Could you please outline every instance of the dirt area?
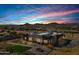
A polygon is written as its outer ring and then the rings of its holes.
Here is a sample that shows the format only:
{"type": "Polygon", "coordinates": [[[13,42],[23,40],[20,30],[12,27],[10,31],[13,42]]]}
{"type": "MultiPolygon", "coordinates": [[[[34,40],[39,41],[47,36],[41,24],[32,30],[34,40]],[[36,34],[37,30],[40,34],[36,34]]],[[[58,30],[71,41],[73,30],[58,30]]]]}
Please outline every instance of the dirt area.
{"type": "Polygon", "coordinates": [[[79,55],[79,39],[75,39],[71,41],[70,44],[65,47],[56,48],[58,47],[54,48],[54,50],[53,50],[48,54],[51,55],[79,55]]]}

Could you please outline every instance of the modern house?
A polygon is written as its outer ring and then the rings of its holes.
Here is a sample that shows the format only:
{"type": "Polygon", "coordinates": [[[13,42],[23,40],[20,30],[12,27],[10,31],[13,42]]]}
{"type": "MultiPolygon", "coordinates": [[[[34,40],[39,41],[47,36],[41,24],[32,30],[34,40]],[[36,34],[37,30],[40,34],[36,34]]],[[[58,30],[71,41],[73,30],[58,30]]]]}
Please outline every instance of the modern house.
{"type": "Polygon", "coordinates": [[[63,36],[63,34],[62,33],[52,32],[43,32],[41,33],[35,32],[31,33],[27,33],[29,34],[27,35],[28,34],[24,35],[23,40],[25,36],[26,40],[25,38],[26,41],[27,37],[29,42],[30,38],[32,42],[38,42],[38,39],[40,44],[44,44],[46,40],[48,44],[53,44],[51,45],[58,46],[59,44],[59,38],[63,36]],[[29,39],[28,37],[29,35],[29,39]]]}

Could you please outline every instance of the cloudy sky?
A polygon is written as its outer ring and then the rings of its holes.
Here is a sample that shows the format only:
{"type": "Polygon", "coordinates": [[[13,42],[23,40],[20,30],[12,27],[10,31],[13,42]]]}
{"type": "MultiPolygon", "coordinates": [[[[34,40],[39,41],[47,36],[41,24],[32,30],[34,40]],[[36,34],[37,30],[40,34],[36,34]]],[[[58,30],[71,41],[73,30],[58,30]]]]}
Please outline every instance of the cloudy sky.
{"type": "Polygon", "coordinates": [[[73,5],[69,4],[71,5],[67,4],[62,5],[64,4],[56,4],[58,5],[54,4],[0,4],[0,24],[23,24],[28,23],[32,24],[37,23],[41,23],[45,24],[50,23],[55,23],[55,22],[60,24],[65,23],[78,23],[79,21],[79,5],[75,5],[74,3],[73,5]]]}

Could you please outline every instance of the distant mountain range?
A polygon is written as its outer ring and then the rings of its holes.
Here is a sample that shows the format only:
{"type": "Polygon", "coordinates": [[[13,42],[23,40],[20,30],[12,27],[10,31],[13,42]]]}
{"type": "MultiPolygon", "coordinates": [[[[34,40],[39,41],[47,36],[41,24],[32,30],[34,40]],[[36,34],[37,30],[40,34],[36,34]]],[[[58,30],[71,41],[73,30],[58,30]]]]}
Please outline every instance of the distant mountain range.
{"type": "Polygon", "coordinates": [[[79,24],[77,23],[73,23],[61,24],[54,23],[44,24],[38,24],[40,23],[33,24],[25,23],[27,24],[19,25],[11,25],[13,24],[9,25],[11,24],[5,25],[0,25],[0,29],[5,29],[16,30],[16,29],[20,30],[33,29],[45,29],[49,30],[50,29],[61,29],[74,30],[74,29],[79,30],[79,24]]]}

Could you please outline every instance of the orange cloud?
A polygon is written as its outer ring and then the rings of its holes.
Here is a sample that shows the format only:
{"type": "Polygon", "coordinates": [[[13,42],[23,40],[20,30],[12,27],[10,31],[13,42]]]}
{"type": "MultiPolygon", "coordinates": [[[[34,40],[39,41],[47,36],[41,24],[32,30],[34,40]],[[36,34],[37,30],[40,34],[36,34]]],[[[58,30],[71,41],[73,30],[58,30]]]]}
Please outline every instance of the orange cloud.
{"type": "Polygon", "coordinates": [[[78,12],[79,12],[79,10],[68,10],[70,11],[58,12],[50,12],[43,14],[40,15],[42,16],[61,16],[73,13],[78,12]]]}
{"type": "Polygon", "coordinates": [[[70,11],[58,12],[54,12],[42,13],[37,14],[33,15],[28,18],[26,17],[22,18],[22,20],[27,20],[28,19],[29,20],[35,18],[40,18],[47,17],[51,17],[52,16],[53,17],[58,16],[62,16],[73,13],[78,12],[79,12],[79,10],[68,10],[70,11]]]}

